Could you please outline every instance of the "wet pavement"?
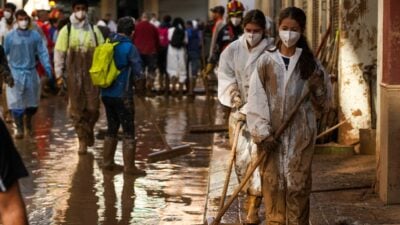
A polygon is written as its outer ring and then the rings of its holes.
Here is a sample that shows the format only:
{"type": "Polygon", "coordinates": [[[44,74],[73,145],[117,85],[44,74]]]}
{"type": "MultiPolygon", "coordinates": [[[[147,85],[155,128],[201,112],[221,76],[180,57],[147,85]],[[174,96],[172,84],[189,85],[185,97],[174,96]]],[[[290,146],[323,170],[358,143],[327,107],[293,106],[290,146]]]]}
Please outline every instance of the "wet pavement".
{"type": "MultiPolygon", "coordinates": [[[[203,214],[207,197],[208,171],[212,141],[212,134],[192,134],[188,132],[190,125],[209,124],[213,119],[212,113],[214,102],[210,106],[204,97],[197,97],[193,103],[185,99],[157,97],[151,99],[147,98],[147,104],[135,99],[136,109],[137,165],[148,173],[146,177],[135,178],[121,173],[105,171],[101,169],[102,160],[101,156],[102,140],[96,140],[95,146],[89,149],[89,154],[79,157],[77,153],[78,142],[71,122],[68,118],[66,110],[66,101],[60,97],[52,97],[41,101],[39,111],[34,118],[34,137],[16,141],[16,144],[30,173],[30,177],[21,180],[21,186],[27,207],[30,224],[128,224],[159,225],[179,224],[186,225],[203,223],[203,214]],[[171,147],[191,143],[194,151],[190,154],[173,159],[150,164],[145,163],[148,154],[165,148],[160,137],[151,121],[155,121],[171,147]]],[[[122,164],[121,142],[119,143],[115,159],[118,164],[122,164]]],[[[96,130],[105,129],[104,110],[99,122],[96,126],[96,130]]]]}

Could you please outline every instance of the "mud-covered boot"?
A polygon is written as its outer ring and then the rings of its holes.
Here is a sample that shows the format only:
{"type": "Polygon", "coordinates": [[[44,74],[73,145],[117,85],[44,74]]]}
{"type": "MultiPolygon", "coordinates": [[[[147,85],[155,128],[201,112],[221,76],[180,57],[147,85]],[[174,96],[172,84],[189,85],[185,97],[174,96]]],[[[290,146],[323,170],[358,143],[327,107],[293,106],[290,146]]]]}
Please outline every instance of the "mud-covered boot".
{"type": "Polygon", "coordinates": [[[245,224],[248,225],[258,225],[260,222],[260,220],[258,216],[258,211],[260,207],[261,203],[261,197],[250,195],[247,198],[247,200],[248,206],[246,219],[245,224]]]}
{"type": "Polygon", "coordinates": [[[87,154],[87,146],[88,148],[87,141],[83,138],[79,138],[79,146],[78,153],[79,155],[83,155],[87,154]]]}
{"type": "Polygon", "coordinates": [[[25,119],[24,123],[25,135],[30,136],[34,135],[33,134],[32,121],[32,115],[26,114],[24,119],[25,119]]]}
{"type": "Polygon", "coordinates": [[[24,127],[23,116],[16,116],[15,115],[14,120],[16,127],[16,132],[14,136],[15,139],[20,139],[24,138],[24,127]]]}
{"type": "Polygon", "coordinates": [[[117,138],[109,137],[106,136],[104,140],[103,153],[103,168],[107,170],[112,170],[116,169],[116,165],[114,161],[114,158],[118,140],[117,138]]]}
{"type": "Polygon", "coordinates": [[[179,83],[179,90],[178,97],[181,98],[182,98],[183,94],[183,86],[184,84],[183,83],[179,83]]]}
{"type": "Polygon", "coordinates": [[[136,176],[145,176],[146,172],[143,170],[138,169],[135,165],[136,145],[136,141],[132,138],[124,138],[123,141],[123,147],[122,145],[123,153],[124,169],[124,173],[136,176]]]}
{"type": "Polygon", "coordinates": [[[176,91],[177,79],[176,77],[172,77],[171,80],[172,87],[171,91],[171,95],[174,96],[176,96],[176,91]]]}

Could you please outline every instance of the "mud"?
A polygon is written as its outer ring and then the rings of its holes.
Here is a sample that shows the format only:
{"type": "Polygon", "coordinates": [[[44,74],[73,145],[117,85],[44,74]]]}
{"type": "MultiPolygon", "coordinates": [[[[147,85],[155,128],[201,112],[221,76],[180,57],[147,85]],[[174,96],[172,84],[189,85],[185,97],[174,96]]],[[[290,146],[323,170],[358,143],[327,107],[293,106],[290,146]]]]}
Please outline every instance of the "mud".
{"type": "MultiPolygon", "coordinates": [[[[136,100],[136,134],[138,146],[137,164],[141,169],[145,169],[147,173],[146,177],[137,178],[116,172],[106,172],[101,169],[102,161],[101,155],[102,147],[102,141],[96,140],[94,147],[90,148],[88,154],[80,157],[77,153],[78,143],[73,126],[66,114],[66,102],[60,98],[43,99],[38,113],[34,118],[34,136],[17,142],[16,144],[30,172],[30,177],[21,180],[21,188],[26,201],[30,224],[142,224],[149,225],[164,224],[201,224],[203,220],[203,214],[206,198],[208,170],[212,137],[211,134],[192,134],[188,132],[190,125],[207,124],[212,117],[209,113],[214,103],[209,106],[203,97],[197,97],[194,103],[188,103],[185,98],[181,100],[158,97],[149,101],[151,111],[136,100]],[[149,113],[153,113],[154,118],[170,146],[174,146],[184,143],[191,143],[194,150],[191,154],[153,164],[146,164],[146,156],[165,147],[162,143],[161,138],[149,120],[149,113]]],[[[118,164],[123,164],[121,151],[122,143],[118,145],[115,159],[118,164]]],[[[100,121],[96,124],[96,129],[105,128],[104,110],[102,110],[100,121]]]]}

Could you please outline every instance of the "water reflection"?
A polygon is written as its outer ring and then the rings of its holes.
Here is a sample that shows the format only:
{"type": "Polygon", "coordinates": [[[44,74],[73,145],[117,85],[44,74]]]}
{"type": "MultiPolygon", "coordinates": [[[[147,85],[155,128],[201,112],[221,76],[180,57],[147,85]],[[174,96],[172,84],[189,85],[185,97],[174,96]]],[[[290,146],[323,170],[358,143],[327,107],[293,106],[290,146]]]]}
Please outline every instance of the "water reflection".
{"type": "MultiPolygon", "coordinates": [[[[31,172],[31,176],[22,182],[22,188],[26,201],[31,224],[105,224],[141,224],[145,225],[200,224],[203,220],[203,214],[206,197],[208,168],[210,153],[210,147],[212,138],[210,134],[188,134],[189,126],[209,123],[209,105],[201,98],[196,98],[195,103],[173,100],[167,101],[163,98],[155,98],[148,101],[151,108],[146,108],[137,101],[136,106],[136,121],[139,165],[147,171],[147,177],[137,178],[120,173],[106,172],[101,169],[102,159],[101,155],[102,147],[102,141],[96,140],[95,147],[89,149],[89,154],[81,157],[77,155],[77,141],[73,127],[67,116],[65,108],[65,102],[56,98],[43,101],[35,121],[36,132],[33,138],[24,140],[18,143],[23,158],[31,172]],[[150,123],[149,112],[153,113],[153,118],[160,127],[168,142],[172,146],[184,143],[192,143],[194,151],[190,154],[162,162],[151,164],[145,164],[147,155],[164,147],[153,124],[150,123]]],[[[121,143],[120,142],[116,154],[116,162],[122,164],[121,143]]],[[[97,126],[104,129],[104,113],[97,126]]]]}

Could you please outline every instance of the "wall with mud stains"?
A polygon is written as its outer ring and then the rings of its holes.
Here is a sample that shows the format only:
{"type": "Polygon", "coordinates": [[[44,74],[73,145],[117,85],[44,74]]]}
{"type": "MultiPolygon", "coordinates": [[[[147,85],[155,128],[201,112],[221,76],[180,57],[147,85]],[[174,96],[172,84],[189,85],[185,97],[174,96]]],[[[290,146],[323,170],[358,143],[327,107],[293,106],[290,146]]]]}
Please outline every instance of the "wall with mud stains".
{"type": "Polygon", "coordinates": [[[370,128],[371,124],[371,113],[369,99],[370,92],[368,84],[363,75],[363,70],[365,66],[376,64],[377,56],[377,10],[378,6],[376,0],[342,0],[340,3],[341,14],[340,23],[340,34],[339,73],[339,100],[340,104],[339,111],[340,120],[349,119],[350,123],[346,126],[342,126],[339,130],[339,142],[345,144],[350,144],[356,142],[359,138],[359,128],[370,128]]]}

